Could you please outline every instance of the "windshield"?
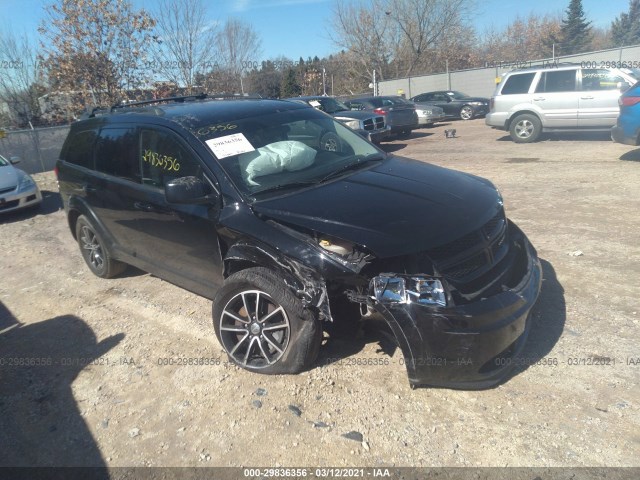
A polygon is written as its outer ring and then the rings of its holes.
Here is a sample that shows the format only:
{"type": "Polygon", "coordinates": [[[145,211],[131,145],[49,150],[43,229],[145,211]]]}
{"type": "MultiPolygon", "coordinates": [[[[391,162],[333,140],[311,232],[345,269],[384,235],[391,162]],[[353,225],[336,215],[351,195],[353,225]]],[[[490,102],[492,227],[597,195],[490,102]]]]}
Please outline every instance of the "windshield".
{"type": "Polygon", "coordinates": [[[4,157],[0,155],[0,167],[5,166],[11,165],[10,164],[10,162],[4,158],[4,157]]]}
{"type": "Polygon", "coordinates": [[[301,188],[333,178],[334,172],[348,172],[363,166],[372,159],[381,159],[385,154],[365,140],[359,135],[328,116],[311,108],[303,108],[240,119],[236,121],[196,128],[194,132],[211,150],[224,170],[241,193],[252,199],[264,198],[268,193],[301,188]]]}
{"type": "Polygon", "coordinates": [[[466,94],[458,91],[454,91],[447,93],[455,99],[461,99],[468,98],[470,97],[466,94]]]}
{"type": "Polygon", "coordinates": [[[327,97],[322,97],[309,100],[308,103],[315,108],[330,114],[343,111],[349,111],[350,109],[343,103],[335,99],[327,97]]]}

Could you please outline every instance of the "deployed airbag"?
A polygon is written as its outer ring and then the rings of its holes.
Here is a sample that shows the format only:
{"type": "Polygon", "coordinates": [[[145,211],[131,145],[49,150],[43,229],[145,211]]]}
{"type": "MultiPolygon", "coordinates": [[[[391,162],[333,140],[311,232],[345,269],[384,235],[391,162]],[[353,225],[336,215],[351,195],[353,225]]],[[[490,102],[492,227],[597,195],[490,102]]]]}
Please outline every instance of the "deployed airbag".
{"type": "Polygon", "coordinates": [[[254,151],[241,154],[238,158],[239,164],[244,178],[248,185],[261,185],[254,180],[257,177],[274,174],[284,170],[291,171],[301,170],[313,164],[315,159],[316,151],[312,148],[299,141],[278,141],[259,148],[254,151]]]}

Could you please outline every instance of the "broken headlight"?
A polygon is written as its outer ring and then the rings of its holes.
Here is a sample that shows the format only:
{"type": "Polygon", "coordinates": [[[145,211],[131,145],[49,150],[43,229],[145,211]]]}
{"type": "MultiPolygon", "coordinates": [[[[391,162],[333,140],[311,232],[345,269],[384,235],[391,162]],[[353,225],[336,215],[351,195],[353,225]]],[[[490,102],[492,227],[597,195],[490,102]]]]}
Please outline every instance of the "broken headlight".
{"type": "Polygon", "coordinates": [[[446,295],[442,283],[439,279],[426,276],[396,276],[383,274],[375,277],[371,281],[371,285],[375,299],[380,302],[385,303],[416,303],[424,305],[439,306],[447,306],[446,295]]]}

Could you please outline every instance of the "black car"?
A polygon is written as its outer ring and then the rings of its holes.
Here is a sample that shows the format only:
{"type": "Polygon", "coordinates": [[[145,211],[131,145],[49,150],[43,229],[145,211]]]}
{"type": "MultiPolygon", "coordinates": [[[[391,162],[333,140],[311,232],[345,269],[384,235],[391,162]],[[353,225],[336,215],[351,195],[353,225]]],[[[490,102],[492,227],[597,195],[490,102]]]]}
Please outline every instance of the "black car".
{"type": "Polygon", "coordinates": [[[406,137],[410,136],[412,130],[419,128],[419,121],[415,105],[401,97],[397,96],[378,96],[374,97],[363,97],[346,100],[344,102],[351,110],[360,111],[365,111],[384,116],[387,125],[390,129],[391,133],[402,137],[406,137]]]}
{"type": "Polygon", "coordinates": [[[385,153],[332,117],[300,103],[272,100],[212,100],[184,96],[115,108],[72,124],[55,169],[68,225],[91,272],[105,279],[118,275],[130,264],[213,300],[213,324],[217,338],[233,363],[252,371],[270,374],[295,373],[313,365],[320,347],[325,322],[358,322],[364,312],[366,319],[384,319],[395,335],[405,359],[411,385],[435,385],[461,388],[490,386],[503,379],[524,342],[530,325],[529,314],[540,289],[541,271],[536,252],[520,229],[506,218],[500,194],[489,180],[385,153]],[[329,132],[337,138],[337,149],[327,150],[321,139],[329,132]]]}
{"type": "Polygon", "coordinates": [[[448,91],[437,91],[424,93],[411,98],[413,102],[425,103],[437,106],[443,109],[446,116],[450,118],[460,118],[463,120],[470,120],[476,117],[486,115],[489,111],[489,105],[490,101],[488,98],[476,97],[472,97],[458,91],[446,90],[448,91]]]}
{"type": "Polygon", "coordinates": [[[346,105],[342,102],[334,98],[326,96],[301,96],[288,99],[288,100],[300,102],[307,104],[334,117],[366,138],[373,143],[378,144],[390,135],[390,128],[386,126],[384,116],[363,111],[353,111],[346,105]]]}

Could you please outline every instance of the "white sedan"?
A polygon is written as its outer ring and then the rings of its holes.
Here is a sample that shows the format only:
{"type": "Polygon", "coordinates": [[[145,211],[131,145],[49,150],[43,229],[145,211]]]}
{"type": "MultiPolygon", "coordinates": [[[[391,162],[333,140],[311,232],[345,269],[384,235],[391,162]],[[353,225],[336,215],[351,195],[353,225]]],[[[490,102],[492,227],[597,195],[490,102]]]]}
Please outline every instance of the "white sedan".
{"type": "Polygon", "coordinates": [[[42,200],[41,193],[37,185],[30,175],[19,169],[14,167],[13,163],[17,163],[21,160],[14,158],[10,161],[0,155],[0,213],[7,212],[39,205],[42,200]]]}

